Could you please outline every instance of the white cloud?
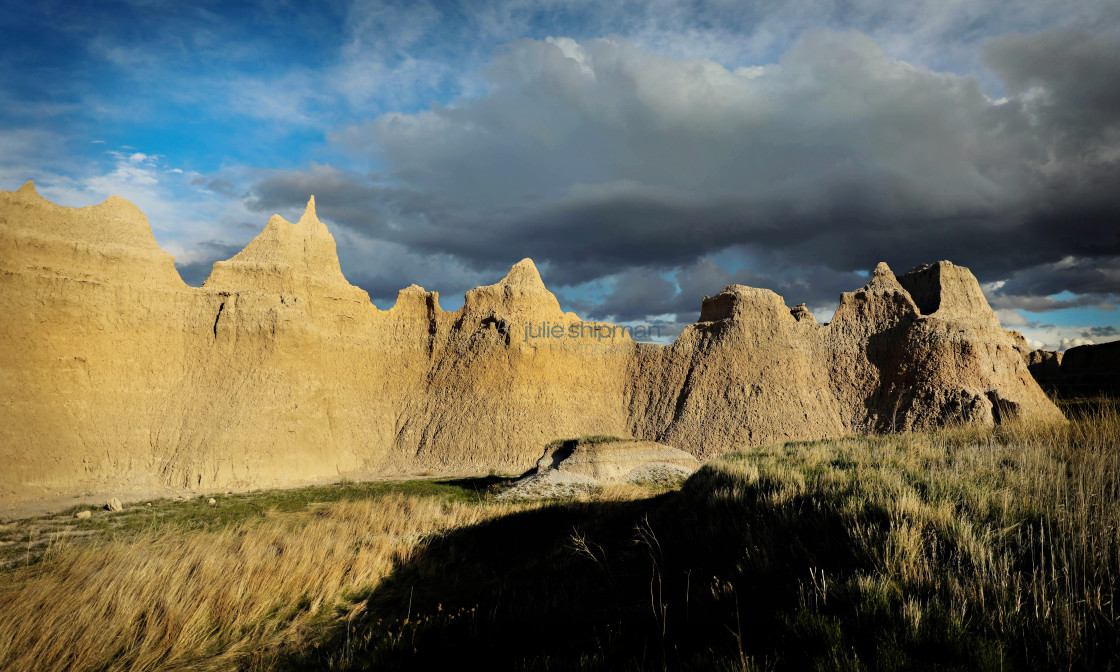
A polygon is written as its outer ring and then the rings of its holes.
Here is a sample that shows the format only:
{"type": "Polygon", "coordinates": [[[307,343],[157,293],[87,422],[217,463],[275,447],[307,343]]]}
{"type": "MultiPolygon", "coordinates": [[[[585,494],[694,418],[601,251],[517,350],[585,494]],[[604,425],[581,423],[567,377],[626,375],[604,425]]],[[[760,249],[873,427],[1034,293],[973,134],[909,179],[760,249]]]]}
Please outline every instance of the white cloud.
{"type": "Polygon", "coordinates": [[[1078,337],[1080,338],[1061,338],[1058,349],[1063,351],[1073,347],[1084,345],[1091,345],[1095,344],[1095,341],[1091,339],[1078,337]]]}
{"type": "Polygon", "coordinates": [[[1010,309],[997,309],[996,312],[1001,324],[1005,328],[1012,328],[1025,326],[1029,323],[1024,316],[1018,310],[1010,309]]]}
{"type": "Polygon", "coordinates": [[[1032,349],[1042,349],[1060,351],[1076,346],[1109,342],[1120,339],[1120,335],[1086,336],[1092,332],[1089,328],[1076,326],[1062,327],[1053,325],[1015,327],[1024,335],[1032,349]]]}

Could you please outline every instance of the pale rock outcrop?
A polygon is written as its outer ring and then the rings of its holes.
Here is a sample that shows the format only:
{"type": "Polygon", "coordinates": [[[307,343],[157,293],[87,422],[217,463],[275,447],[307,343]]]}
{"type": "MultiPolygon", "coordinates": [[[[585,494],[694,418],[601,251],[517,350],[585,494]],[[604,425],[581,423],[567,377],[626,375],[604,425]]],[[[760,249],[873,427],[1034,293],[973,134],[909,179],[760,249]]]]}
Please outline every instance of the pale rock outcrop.
{"type": "Polygon", "coordinates": [[[556,441],[549,445],[533,470],[523,476],[497,495],[502,499],[567,498],[593,492],[611,483],[666,484],[682,481],[699,468],[701,462],[690,454],[672,447],[648,441],[608,439],[600,441],[585,442],[581,440],[556,441]]]}
{"type": "Polygon", "coordinates": [[[541,473],[549,469],[587,476],[601,482],[624,482],[641,480],[646,474],[656,471],[659,467],[677,473],[691,473],[700,467],[700,461],[691,454],[669,446],[650,441],[621,440],[601,442],[581,443],[571,446],[562,443],[550,446],[537,464],[537,472],[541,473]]]}
{"type": "Polygon", "coordinates": [[[621,435],[672,445],[701,459],[766,442],[939,426],[962,421],[998,422],[1016,414],[1060,421],[1061,415],[1030,376],[1014,338],[1000,326],[971,273],[944,261],[897,277],[881,263],[865,288],[843,295],[832,322],[820,326],[804,306],[791,309],[771,291],[734,285],[703,301],[700,320],[668,346],[634,342],[625,330],[563,312],[530,259],[520,261],[498,283],[469,291],[459,311],[442,311],[437,294],[414,285],[401,291],[391,310],[380,310],[342,276],[333,238],[316,216],[313,199],[297,223],[273,216],[261,234],[231,260],[218,262],[203,288],[186,287],[138,209],[118,197],[88,208],[60,208],[39,197],[30,183],[16,192],[0,192],[0,419],[0,503],[26,502],[54,493],[135,493],[158,487],[202,490],[279,485],[357,474],[435,470],[446,473],[525,469],[537,459],[543,446],[560,436],[621,435]]]}

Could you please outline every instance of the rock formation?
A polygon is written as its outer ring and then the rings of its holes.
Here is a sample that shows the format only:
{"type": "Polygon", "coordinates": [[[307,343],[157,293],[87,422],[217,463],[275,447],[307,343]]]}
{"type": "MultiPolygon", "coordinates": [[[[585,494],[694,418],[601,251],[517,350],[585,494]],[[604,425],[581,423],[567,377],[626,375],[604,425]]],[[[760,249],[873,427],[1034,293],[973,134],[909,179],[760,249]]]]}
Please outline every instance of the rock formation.
{"type": "Polygon", "coordinates": [[[701,463],[693,455],[669,446],[649,441],[619,440],[597,442],[558,442],[547,447],[544,456],[537,461],[536,473],[540,474],[551,469],[589,477],[601,482],[631,482],[643,480],[646,476],[660,471],[689,474],[699,468],[701,463]]]}
{"type": "Polygon", "coordinates": [[[523,470],[539,458],[543,446],[560,436],[619,435],[669,444],[701,458],[767,442],[837,436],[850,432],[933,428],[960,421],[997,422],[1018,414],[1060,421],[1061,415],[1032,380],[1013,336],[1002,329],[969,271],[944,261],[898,276],[881,263],[866,287],[843,295],[831,324],[821,326],[803,305],[791,310],[771,291],[735,285],[703,300],[701,318],[668,347],[634,342],[625,330],[565,313],[527,258],[498,283],[469,291],[459,311],[442,311],[436,293],[414,286],[401,290],[393,308],[381,311],[343,277],[330,231],[316,217],[313,199],[295,224],[274,215],[260,235],[231,260],[218,262],[202,288],[185,286],[137,208],[119,197],[82,209],[54,206],[27,184],[17,192],[0,192],[0,308],[5,314],[0,340],[0,503],[30,501],[50,493],[127,493],[162,487],[207,490],[289,484],[347,474],[523,470]]]}
{"type": "Polygon", "coordinates": [[[1064,352],[1037,350],[1027,353],[1026,359],[1030,372],[1044,389],[1063,397],[1120,396],[1120,340],[1107,343],[1077,346],[1064,352]]]}
{"type": "Polygon", "coordinates": [[[700,467],[700,461],[689,453],[655,442],[609,438],[591,441],[577,440],[557,441],[547,446],[536,467],[498,493],[499,499],[537,499],[577,497],[600,489],[606,485],[614,483],[653,484],[668,485],[681,482],[700,467]]]}

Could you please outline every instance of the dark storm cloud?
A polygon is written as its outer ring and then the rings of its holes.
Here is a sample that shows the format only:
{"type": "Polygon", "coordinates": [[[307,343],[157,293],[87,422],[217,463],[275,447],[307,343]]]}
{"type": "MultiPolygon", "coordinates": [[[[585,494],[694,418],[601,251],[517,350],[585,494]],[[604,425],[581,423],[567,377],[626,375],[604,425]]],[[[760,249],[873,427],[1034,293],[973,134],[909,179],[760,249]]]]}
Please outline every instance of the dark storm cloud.
{"type": "Polygon", "coordinates": [[[1010,94],[1025,98],[1028,105],[1038,116],[1044,132],[1052,133],[1059,142],[1056,146],[1067,152],[1095,152],[1102,142],[1115,142],[1120,123],[1120,33],[1089,35],[1077,31],[1064,30],[1032,35],[1008,35],[990,40],[985,51],[987,59],[1000,76],[1010,94]]]}
{"type": "Polygon", "coordinates": [[[1093,339],[1111,339],[1120,335],[1120,329],[1114,326],[1111,325],[1107,326],[1099,326],[1091,327],[1081,333],[1083,337],[1093,339]]]}
{"type": "Polygon", "coordinates": [[[273,173],[255,184],[249,206],[261,209],[300,206],[309,192],[319,196],[320,213],[364,235],[419,255],[445,255],[476,271],[495,271],[526,255],[548,265],[547,281],[568,286],[608,278],[613,288],[594,310],[621,320],[652,314],[695,312],[700,297],[730,282],[767,286],[795,302],[820,302],[862,284],[853,272],[885,260],[898,272],[940,258],[969,266],[983,282],[1008,281],[991,295],[1000,308],[1048,308],[1044,297],[1066,290],[1089,295],[1058,307],[1107,306],[1120,287],[1115,261],[1120,255],[1120,93],[1120,32],[1091,35],[1061,32],[1014,36],[992,41],[985,56],[1005,83],[1009,98],[998,102],[985,97],[974,77],[932,72],[888,57],[868,38],[855,33],[808,33],[774,65],[732,71],[707,60],[686,61],[642,51],[621,40],[521,40],[498,52],[488,71],[487,94],[413,114],[388,114],[333,134],[336,145],[370,150],[389,169],[371,177],[316,166],[304,174],[273,173]],[[772,263],[731,274],[709,260],[729,247],[772,263]]]}
{"type": "Polygon", "coordinates": [[[866,278],[856,273],[835,272],[821,267],[806,267],[784,258],[755,260],[754,266],[759,269],[743,268],[733,272],[721,267],[713,259],[703,258],[670,274],[672,281],[666,279],[665,274],[651,268],[629,268],[613,278],[614,288],[598,301],[573,304],[575,308],[590,317],[618,321],[638,321],[649,315],[675,315],[676,323],[689,324],[698,320],[704,296],[715,295],[727,285],[738,284],[772,289],[791,306],[801,302],[828,310],[834,307],[841,292],[854,290],[866,283],[866,278]]]}
{"type": "Polygon", "coordinates": [[[1075,302],[1085,302],[1081,305],[1091,305],[1110,294],[1116,294],[1120,279],[1120,256],[1091,259],[1068,257],[1051,264],[1028,268],[1015,272],[1000,288],[1000,295],[1043,298],[1066,291],[1081,295],[1075,302]]]}
{"type": "Polygon", "coordinates": [[[991,305],[998,310],[1015,309],[1037,313],[1076,308],[1092,307],[1101,310],[1117,310],[1116,306],[1105,296],[1099,295],[1082,295],[1066,300],[1061,300],[1048,296],[1028,295],[1028,296],[1008,294],[1001,290],[990,298],[991,305]]]}

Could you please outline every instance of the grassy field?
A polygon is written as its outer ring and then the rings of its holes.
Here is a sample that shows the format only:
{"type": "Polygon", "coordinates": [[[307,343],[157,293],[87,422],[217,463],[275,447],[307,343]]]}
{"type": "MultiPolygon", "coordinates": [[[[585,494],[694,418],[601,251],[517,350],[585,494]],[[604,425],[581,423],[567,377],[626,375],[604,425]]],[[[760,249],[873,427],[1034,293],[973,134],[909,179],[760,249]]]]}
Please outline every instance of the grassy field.
{"type": "MultiPolygon", "coordinates": [[[[500,480],[358,484],[187,502],[161,502],[116,514],[97,513],[83,536],[9,555],[9,567],[0,573],[0,668],[100,670],[229,669],[259,670],[476,668],[527,670],[601,669],[852,670],[1091,670],[1120,669],[1120,617],[1115,604],[1120,573],[1120,419],[1114,406],[1096,404],[1065,426],[964,427],[937,433],[790,443],[734,453],[706,466],[676,491],[622,486],[570,501],[508,503],[491,497],[500,480]]],[[[19,523],[40,528],[73,523],[57,517],[19,523]]]]}
{"type": "Polygon", "coordinates": [[[502,476],[471,479],[387,481],[359,483],[351,482],[294,489],[208,495],[190,499],[154,499],[131,503],[124,511],[110,513],[100,506],[76,505],[56,514],[41,516],[0,524],[0,569],[28,565],[86,538],[98,540],[122,540],[136,533],[156,530],[183,531],[218,530],[230,525],[287,513],[298,513],[340,501],[370,500],[389,494],[400,494],[421,497],[440,497],[463,502],[479,501],[493,485],[511,480],[502,476]],[[86,519],[77,519],[74,514],[88,510],[92,515],[86,519]],[[207,503],[213,496],[215,505],[207,503]]]}

